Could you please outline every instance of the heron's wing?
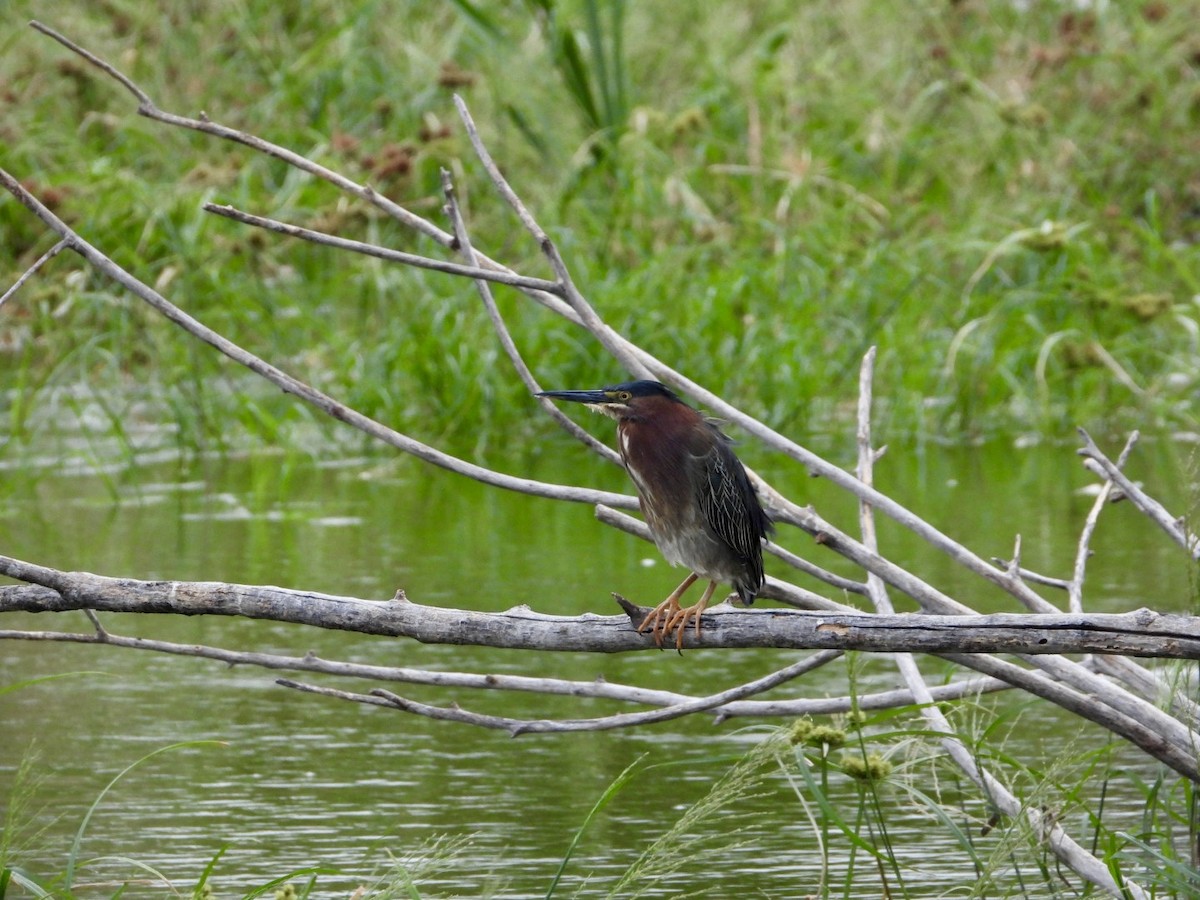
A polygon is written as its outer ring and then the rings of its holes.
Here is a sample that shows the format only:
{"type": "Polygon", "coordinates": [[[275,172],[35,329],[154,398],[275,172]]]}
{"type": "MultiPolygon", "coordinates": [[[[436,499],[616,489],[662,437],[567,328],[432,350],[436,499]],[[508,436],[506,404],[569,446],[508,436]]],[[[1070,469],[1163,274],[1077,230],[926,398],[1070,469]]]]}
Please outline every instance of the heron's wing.
{"type": "Polygon", "coordinates": [[[710,529],[741,558],[751,565],[757,585],[762,583],[761,539],[771,530],[770,519],[760,505],[743,466],[731,449],[727,438],[718,431],[720,440],[710,447],[704,459],[703,476],[695,486],[703,514],[710,529]]]}

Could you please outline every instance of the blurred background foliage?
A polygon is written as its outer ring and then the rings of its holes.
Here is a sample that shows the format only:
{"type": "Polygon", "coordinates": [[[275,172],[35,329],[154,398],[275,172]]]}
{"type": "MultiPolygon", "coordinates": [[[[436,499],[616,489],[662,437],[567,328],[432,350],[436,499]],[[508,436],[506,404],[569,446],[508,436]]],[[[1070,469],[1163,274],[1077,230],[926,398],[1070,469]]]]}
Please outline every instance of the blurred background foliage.
{"type": "MultiPolygon", "coordinates": [[[[34,15],[123,69],[166,110],[209,118],[277,142],[371,186],[444,226],[437,172],[453,172],[479,248],[529,274],[549,276],[541,257],[482,175],[453,109],[452,94],[464,96],[495,158],[566,256],[581,287],[609,323],[671,364],[796,437],[818,443],[845,430],[862,352],[877,344],[878,435],[887,441],[1068,440],[1075,429],[1193,431],[1200,333],[1200,42],[1200,2],[1044,3],[920,0],[910,4],[786,2],[679,4],[537,0],[423,2],[218,0],[159,5],[107,0],[89,4],[9,2],[0,33],[0,162],[104,252],[213,328],[395,428],[475,454],[543,425],[507,367],[470,283],[267,235],[201,212],[205,199],[399,249],[443,255],[374,210],[245,147],[143,120],[121,87],[25,24],[34,15]]],[[[12,446],[61,426],[84,406],[115,430],[141,417],[169,422],[184,449],[279,441],[315,416],[259,384],[63,254],[0,310],[0,400],[12,446]]],[[[546,387],[589,387],[623,378],[592,340],[503,288],[499,295],[518,342],[546,387]]],[[[15,201],[0,201],[0,281],[9,285],[54,239],[15,201]]],[[[358,439],[323,424],[307,431],[320,444],[358,439]]]]}

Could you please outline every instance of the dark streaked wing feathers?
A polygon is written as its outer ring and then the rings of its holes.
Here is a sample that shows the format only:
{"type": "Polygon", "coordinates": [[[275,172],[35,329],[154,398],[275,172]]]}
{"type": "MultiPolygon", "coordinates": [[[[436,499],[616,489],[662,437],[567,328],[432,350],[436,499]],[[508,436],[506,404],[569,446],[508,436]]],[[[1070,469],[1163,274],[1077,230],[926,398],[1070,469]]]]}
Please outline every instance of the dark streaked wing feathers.
{"type": "Polygon", "coordinates": [[[744,600],[749,601],[763,584],[764,577],[762,559],[761,538],[772,530],[770,519],[762,509],[743,466],[729,446],[729,439],[713,424],[705,423],[717,433],[718,440],[705,458],[704,479],[695,485],[702,512],[713,533],[729,546],[748,565],[747,583],[734,585],[744,600]]]}

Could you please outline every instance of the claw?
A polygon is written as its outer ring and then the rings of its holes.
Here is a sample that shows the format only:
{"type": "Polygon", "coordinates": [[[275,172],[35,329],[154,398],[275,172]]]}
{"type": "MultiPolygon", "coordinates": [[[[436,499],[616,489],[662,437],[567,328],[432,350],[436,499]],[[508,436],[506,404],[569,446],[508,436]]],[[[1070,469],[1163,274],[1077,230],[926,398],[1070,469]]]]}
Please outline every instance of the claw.
{"type": "Polygon", "coordinates": [[[645,617],[637,629],[638,633],[642,633],[649,627],[657,645],[661,650],[664,635],[669,633],[668,623],[674,619],[680,608],[675,596],[671,595],[645,617]]]}
{"type": "Polygon", "coordinates": [[[701,598],[695,605],[684,608],[680,606],[679,599],[699,577],[693,573],[688,576],[669,596],[645,617],[637,629],[638,633],[642,633],[649,627],[658,648],[662,650],[664,637],[675,634],[676,651],[681,652],[684,636],[689,620],[693,620],[695,637],[699,639],[701,631],[701,615],[706,608],[717,586],[717,582],[710,581],[701,598]]]}
{"type": "Polygon", "coordinates": [[[650,613],[646,617],[637,628],[638,633],[642,633],[649,626],[654,637],[656,645],[661,650],[664,636],[669,633],[668,625],[680,610],[679,599],[698,578],[696,574],[690,573],[671,594],[650,613]]]}
{"type": "Polygon", "coordinates": [[[695,605],[680,609],[676,603],[676,610],[664,626],[664,634],[676,633],[676,650],[681,652],[684,635],[686,631],[689,619],[694,620],[694,631],[697,642],[701,632],[701,617],[709,602],[717,586],[717,582],[711,580],[701,598],[695,605]]]}

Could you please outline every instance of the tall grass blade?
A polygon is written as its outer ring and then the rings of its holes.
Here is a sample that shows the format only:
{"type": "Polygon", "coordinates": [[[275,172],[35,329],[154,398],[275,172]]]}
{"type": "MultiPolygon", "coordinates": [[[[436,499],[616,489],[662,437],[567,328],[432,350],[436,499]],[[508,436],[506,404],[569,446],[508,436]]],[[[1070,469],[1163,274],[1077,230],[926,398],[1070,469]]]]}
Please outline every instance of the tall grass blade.
{"type": "Polygon", "coordinates": [[[223,845],[209,861],[206,865],[193,891],[193,896],[194,900],[200,900],[205,886],[215,870],[216,865],[228,849],[228,845],[223,845]]]}
{"type": "MultiPolygon", "coordinates": [[[[89,863],[108,862],[119,863],[144,872],[148,874],[155,880],[175,893],[170,880],[166,874],[147,864],[132,858],[124,856],[105,856],[103,857],[96,857],[88,861],[89,863]]],[[[119,889],[117,893],[122,893],[128,884],[119,889]]]]}
{"type": "MultiPolygon", "coordinates": [[[[832,823],[856,846],[877,859],[885,859],[884,855],[870,842],[862,838],[857,832],[839,813],[814,775],[803,754],[798,754],[799,760],[797,765],[809,794],[817,804],[826,820],[832,823]]],[[[818,765],[829,765],[827,761],[818,765]]]]}
{"type": "Polygon", "coordinates": [[[543,159],[550,157],[550,149],[547,142],[534,128],[527,117],[511,103],[506,103],[503,107],[504,111],[517,130],[543,159]]]}
{"type": "Polygon", "coordinates": [[[298,869],[270,881],[244,895],[242,900],[253,900],[287,884],[291,879],[304,875],[337,874],[337,870],[329,867],[312,866],[298,869]]]}
{"type": "Polygon", "coordinates": [[[486,14],[474,3],[469,0],[450,0],[450,4],[459,10],[462,15],[488,37],[498,40],[504,40],[505,36],[496,19],[486,14]]]}
{"type": "Polygon", "coordinates": [[[547,900],[552,897],[567,866],[575,851],[582,836],[598,813],[605,808],[608,804],[634,776],[647,754],[642,754],[619,774],[608,786],[589,811],[574,835],[545,895],[547,900]]]}
{"type": "Polygon", "coordinates": [[[15,682],[5,685],[0,685],[0,696],[28,687],[63,678],[85,676],[92,677],[108,675],[108,673],[96,671],[78,671],[52,674],[15,682]]]}
{"type": "MultiPolygon", "coordinates": [[[[1195,897],[1200,890],[1200,872],[1188,864],[1167,854],[1143,840],[1126,832],[1117,832],[1116,836],[1129,842],[1137,847],[1148,857],[1158,864],[1157,875],[1167,883],[1163,886],[1168,886],[1178,891],[1180,896],[1195,897]]],[[[1124,880],[1114,871],[1114,876],[1120,883],[1124,880]]]]}
{"type": "Polygon", "coordinates": [[[224,746],[224,742],[208,740],[175,743],[155,750],[135,761],[110,780],[90,806],[77,831],[70,850],[63,882],[65,891],[69,893],[72,888],[83,838],[92,817],[109,791],[127,774],[144,763],[161,754],[181,748],[209,745],[217,745],[224,746]]]}
{"type": "Polygon", "coordinates": [[[35,879],[16,868],[6,868],[0,874],[0,900],[6,896],[8,883],[15,884],[37,898],[47,898],[52,896],[51,892],[40,886],[35,879]]]}
{"type": "Polygon", "coordinates": [[[612,90],[611,78],[605,51],[604,30],[601,25],[597,0],[589,0],[585,4],[588,37],[591,53],[592,65],[599,94],[600,103],[603,109],[602,121],[606,127],[612,125],[615,99],[612,90]]]}
{"type": "Polygon", "coordinates": [[[983,868],[984,862],[979,856],[971,835],[957,822],[952,818],[944,805],[911,784],[900,784],[901,788],[922,804],[940,821],[956,842],[970,858],[978,871],[983,868]]]}
{"type": "Polygon", "coordinates": [[[585,121],[595,130],[605,130],[604,121],[597,106],[591,80],[574,33],[565,29],[557,38],[555,56],[569,92],[584,115],[585,121]]]}
{"type": "Polygon", "coordinates": [[[625,4],[622,0],[606,3],[590,0],[585,4],[588,36],[590,45],[595,82],[598,88],[603,114],[601,121],[602,127],[614,137],[623,126],[626,118],[626,81],[623,55],[623,35],[625,4]],[[608,12],[607,22],[601,17],[604,11],[608,12]]]}
{"type": "MultiPolygon", "coordinates": [[[[733,766],[717,779],[705,796],[693,804],[658,838],[637,858],[605,896],[625,900],[641,896],[673,874],[689,866],[702,866],[705,853],[712,850],[712,837],[697,834],[700,825],[728,812],[732,805],[749,797],[762,780],[764,767],[777,755],[778,739],[768,738],[740,757],[736,757],[733,766]]],[[[722,819],[720,846],[727,851],[737,846],[733,840],[739,828],[731,824],[731,819],[722,819]]],[[[702,762],[681,760],[648,766],[649,769],[684,767],[694,771],[702,762]]],[[[712,758],[711,763],[727,763],[727,758],[712,758]]]]}

